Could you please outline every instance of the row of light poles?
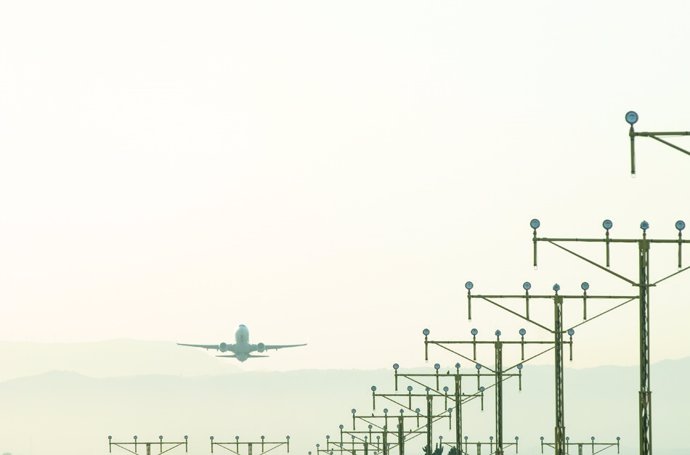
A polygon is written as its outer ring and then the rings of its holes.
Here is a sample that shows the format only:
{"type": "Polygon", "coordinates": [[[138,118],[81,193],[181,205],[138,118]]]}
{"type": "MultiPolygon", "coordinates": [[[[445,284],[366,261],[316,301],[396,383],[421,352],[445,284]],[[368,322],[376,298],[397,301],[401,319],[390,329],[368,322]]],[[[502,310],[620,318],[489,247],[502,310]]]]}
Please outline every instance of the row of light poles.
{"type": "MultiPolygon", "coordinates": [[[[578,455],[582,455],[584,446],[591,447],[592,453],[615,446],[620,450],[620,437],[615,443],[607,442],[571,442],[565,432],[563,348],[568,345],[572,361],[572,339],[575,328],[613,311],[635,300],[639,302],[640,366],[639,418],[640,455],[652,455],[652,409],[651,404],[649,306],[650,288],[685,271],[690,267],[682,268],[682,244],[690,242],[681,237],[686,224],[680,220],[674,223],[679,235],[673,239],[651,239],[647,237],[649,222],[640,223],[641,238],[612,238],[610,232],[614,224],[606,219],[602,224],[606,234],[601,238],[566,238],[538,236],[539,220],[534,218],[530,223],[533,233],[533,266],[537,266],[537,246],[540,242],[550,244],[637,288],[637,295],[588,295],[589,285],[586,281],[581,284],[582,294],[572,295],[559,294],[560,285],[553,285],[553,294],[530,294],[531,283],[525,281],[522,294],[472,294],[473,282],[466,282],[468,319],[472,318],[472,299],[481,299],[553,335],[553,340],[525,340],[526,329],[519,329],[520,340],[504,340],[499,329],[495,333],[495,340],[478,341],[476,328],[471,331],[472,340],[429,340],[430,330],[424,329],[425,359],[430,345],[445,349],[474,364],[477,372],[460,374],[460,363],[456,364],[456,372],[439,373],[440,365],[435,364],[435,373],[400,373],[398,364],[394,364],[395,392],[382,394],[372,385],[372,404],[375,411],[377,396],[400,406],[400,415],[392,417],[385,408],[383,415],[359,416],[352,410],[353,430],[346,430],[340,425],[340,441],[332,441],[328,435],[325,449],[316,444],[316,452],[332,455],[336,452],[349,452],[354,455],[358,449],[367,455],[371,448],[386,455],[391,447],[398,447],[400,455],[404,455],[405,440],[425,434],[427,439],[427,455],[432,454],[433,424],[441,419],[455,417],[455,442],[445,444],[439,435],[439,446],[450,445],[459,454],[468,453],[468,447],[475,446],[477,455],[481,455],[481,447],[487,443],[491,454],[503,455],[504,448],[514,445],[517,453],[518,437],[514,443],[505,443],[503,435],[503,382],[516,376],[521,389],[523,363],[553,350],[555,366],[555,414],[554,443],[546,442],[541,437],[541,449],[553,447],[557,455],[568,455],[570,446],[578,447],[578,455]],[[479,398],[483,410],[485,388],[480,384],[483,376],[492,377],[495,400],[495,442],[492,436],[488,442],[469,442],[462,428],[462,408],[465,403],[479,398]],[[651,244],[677,244],[678,270],[655,281],[650,280],[649,257],[651,244]],[[638,246],[638,272],[636,277],[628,277],[610,268],[610,247],[617,243],[632,244],[638,246]],[[552,326],[541,323],[530,317],[530,301],[552,300],[554,313],[552,326]],[[566,329],[563,320],[563,302],[570,299],[583,301],[583,320],[566,329]],[[600,263],[563,244],[582,243],[605,243],[605,265],[600,263]],[[477,362],[477,346],[485,344],[494,346],[494,367],[490,368],[477,362]],[[503,363],[503,346],[515,345],[521,347],[521,363],[505,367],[503,363]],[[587,303],[596,300],[613,301],[613,305],[593,315],[588,314],[587,303]],[[414,393],[412,384],[407,387],[407,393],[398,393],[398,382],[400,377],[424,387],[424,393],[414,393]],[[546,349],[526,359],[524,346],[533,344],[548,345],[546,349]],[[477,380],[477,390],[469,393],[463,392],[462,379],[469,376],[477,380]],[[500,302],[515,299],[524,300],[524,312],[515,311],[500,302]],[[434,397],[444,399],[444,410],[436,415],[433,409],[434,397]],[[457,351],[452,345],[472,345],[472,357],[457,351]],[[425,414],[412,404],[418,397],[426,400],[425,414]],[[440,387],[440,379],[453,378],[454,389],[451,394],[448,386],[440,387]],[[355,430],[358,418],[368,423],[368,431],[355,430]],[[397,420],[397,431],[389,431],[389,418],[397,420]],[[416,428],[406,428],[405,419],[416,421],[416,428]],[[422,380],[432,378],[436,387],[427,385],[422,380]],[[394,445],[387,440],[392,435],[397,440],[394,445]],[[349,444],[343,440],[345,434],[351,437],[349,444]],[[570,339],[564,341],[566,333],[570,339]]],[[[688,131],[637,132],[634,127],[640,116],[631,110],[624,116],[629,125],[631,173],[635,174],[635,138],[648,137],[690,156],[690,151],[668,141],[666,137],[690,135],[688,131]]],[[[188,436],[181,441],[164,441],[161,435],[157,441],[139,441],[136,435],[132,441],[115,442],[108,435],[109,453],[114,447],[138,455],[141,447],[149,455],[157,448],[159,455],[178,448],[188,451],[188,436]]],[[[247,455],[253,455],[256,447],[261,455],[283,446],[289,451],[289,435],[284,442],[268,442],[263,435],[259,441],[240,441],[237,435],[234,441],[218,442],[211,436],[211,453],[218,447],[237,455],[246,448],[247,455]]]]}
{"type": "MultiPolygon", "coordinates": [[[[285,447],[289,454],[290,440],[290,436],[286,436],[284,441],[269,441],[262,435],[258,441],[254,441],[240,440],[240,436],[236,436],[234,441],[217,441],[214,436],[210,436],[210,450],[213,454],[215,449],[220,448],[235,455],[261,455],[272,451],[280,447],[285,447]]],[[[152,450],[156,450],[159,455],[179,448],[184,450],[186,454],[189,448],[188,435],[184,436],[182,441],[165,441],[162,435],[158,437],[158,440],[147,440],[141,441],[136,434],[131,441],[113,441],[112,436],[108,436],[109,453],[112,453],[113,448],[120,449],[131,454],[140,455],[140,448],[143,450],[145,455],[152,455],[152,450]]]]}

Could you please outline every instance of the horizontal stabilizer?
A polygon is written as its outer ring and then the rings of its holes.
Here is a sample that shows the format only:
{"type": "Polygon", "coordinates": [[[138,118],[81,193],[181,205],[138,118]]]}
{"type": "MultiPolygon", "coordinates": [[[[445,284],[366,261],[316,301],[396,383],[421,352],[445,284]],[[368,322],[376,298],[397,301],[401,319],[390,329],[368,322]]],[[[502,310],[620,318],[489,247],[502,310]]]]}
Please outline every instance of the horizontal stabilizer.
{"type": "Polygon", "coordinates": [[[231,358],[237,358],[237,356],[235,355],[216,355],[216,357],[231,358]]]}

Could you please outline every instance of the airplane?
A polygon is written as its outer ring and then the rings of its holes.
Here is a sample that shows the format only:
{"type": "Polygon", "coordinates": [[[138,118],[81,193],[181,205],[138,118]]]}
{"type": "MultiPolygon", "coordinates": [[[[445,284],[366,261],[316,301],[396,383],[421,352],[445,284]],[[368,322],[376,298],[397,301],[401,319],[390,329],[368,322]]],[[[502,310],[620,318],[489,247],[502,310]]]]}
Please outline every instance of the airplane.
{"type": "Polygon", "coordinates": [[[233,354],[216,355],[216,357],[235,358],[241,362],[243,362],[250,358],[270,357],[266,355],[252,355],[251,353],[255,351],[262,353],[268,350],[304,346],[307,344],[273,345],[268,345],[263,343],[253,344],[249,344],[249,330],[244,324],[240,324],[235,334],[235,344],[231,344],[223,342],[219,344],[209,344],[211,345],[176,343],[180,346],[197,347],[207,349],[214,349],[224,353],[227,352],[232,352],[233,354]]]}

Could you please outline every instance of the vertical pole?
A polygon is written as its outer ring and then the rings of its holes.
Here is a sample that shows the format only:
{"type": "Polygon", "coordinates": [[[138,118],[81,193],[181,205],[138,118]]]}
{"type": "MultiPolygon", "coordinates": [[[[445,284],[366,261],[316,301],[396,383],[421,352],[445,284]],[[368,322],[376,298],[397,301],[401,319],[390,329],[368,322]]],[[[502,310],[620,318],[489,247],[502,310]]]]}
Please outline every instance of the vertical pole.
{"type": "Polygon", "coordinates": [[[152,444],[148,443],[146,445],[146,453],[147,455],[151,455],[151,445],[152,444]]]}
{"type": "Polygon", "coordinates": [[[456,447],[457,455],[462,455],[462,448],[461,444],[462,438],[462,414],[461,416],[462,408],[461,399],[462,395],[461,388],[461,377],[458,373],[455,376],[455,413],[456,441],[456,447]]]}
{"type": "Polygon", "coordinates": [[[426,398],[427,402],[427,422],[426,426],[427,432],[427,455],[432,455],[433,451],[432,430],[432,395],[427,394],[426,398]]]}
{"type": "Polygon", "coordinates": [[[403,416],[399,416],[398,433],[398,439],[399,453],[400,455],[404,455],[405,449],[404,428],[404,418],[403,416]]]}
{"type": "Polygon", "coordinates": [[[494,453],[497,455],[503,455],[503,417],[502,413],[503,407],[503,403],[502,356],[502,342],[496,340],[495,345],[495,406],[496,428],[496,450],[494,453]]]}
{"type": "Polygon", "coordinates": [[[631,161],[631,174],[635,176],[635,155],[634,138],[635,138],[633,126],[631,124],[629,132],[630,139],[631,161]]]}
{"type": "Polygon", "coordinates": [[[563,297],[556,295],[554,298],[554,316],[555,322],[554,326],[555,354],[555,440],[554,449],[555,447],[555,455],[565,455],[565,436],[564,413],[564,388],[563,365],[563,317],[562,313],[563,297]]]}
{"type": "Polygon", "coordinates": [[[251,441],[249,444],[248,442],[248,455],[253,455],[253,449],[251,441]]]}
{"type": "Polygon", "coordinates": [[[651,401],[650,368],[649,297],[649,241],[643,238],[639,243],[639,278],[640,332],[640,377],[639,412],[640,455],[652,455],[652,412],[651,401]]]}
{"type": "Polygon", "coordinates": [[[388,455],[388,450],[387,433],[388,433],[387,429],[387,425],[384,425],[383,432],[383,455],[388,455]]]}

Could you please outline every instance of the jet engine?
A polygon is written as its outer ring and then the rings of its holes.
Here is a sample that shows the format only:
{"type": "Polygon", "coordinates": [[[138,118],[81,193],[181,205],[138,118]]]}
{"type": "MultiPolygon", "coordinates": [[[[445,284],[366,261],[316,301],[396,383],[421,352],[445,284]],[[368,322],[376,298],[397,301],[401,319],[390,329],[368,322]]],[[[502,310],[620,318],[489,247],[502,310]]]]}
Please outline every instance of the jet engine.
{"type": "Polygon", "coordinates": [[[260,353],[265,351],[265,344],[263,343],[258,343],[257,345],[257,349],[260,353]]]}
{"type": "Polygon", "coordinates": [[[228,351],[228,347],[226,343],[223,342],[219,344],[219,350],[222,352],[226,352],[228,351]]]}

